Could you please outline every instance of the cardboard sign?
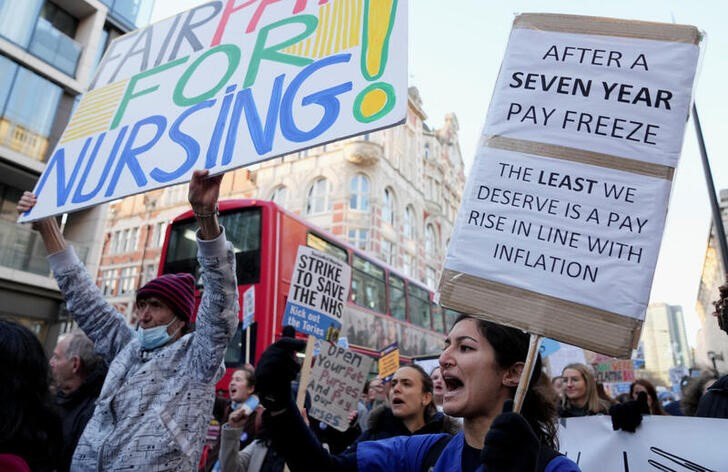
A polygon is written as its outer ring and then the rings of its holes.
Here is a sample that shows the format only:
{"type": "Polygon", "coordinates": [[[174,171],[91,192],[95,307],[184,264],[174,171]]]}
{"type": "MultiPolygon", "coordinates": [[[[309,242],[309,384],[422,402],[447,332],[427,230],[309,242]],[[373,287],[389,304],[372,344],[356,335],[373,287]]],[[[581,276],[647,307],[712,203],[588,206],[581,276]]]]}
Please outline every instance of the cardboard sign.
{"type": "Polygon", "coordinates": [[[371,358],[354,352],[333,344],[327,343],[321,346],[321,351],[312,370],[308,391],[312,401],[308,415],[322,421],[340,431],[346,431],[350,425],[348,419],[351,412],[357,410],[357,404],[373,362],[371,358]]]}
{"type": "Polygon", "coordinates": [[[299,0],[238,2],[216,0],[113,40],[88,91],[81,100],[34,190],[39,202],[21,221],[35,220],[189,180],[193,170],[205,168],[216,174],[324,143],[403,123],[407,107],[407,1],[394,0],[299,0]]]}
{"type": "Polygon", "coordinates": [[[472,171],[469,177],[448,250],[440,286],[441,305],[612,356],[627,357],[636,345],[647,304],[663,231],[672,178],[681,148],[699,50],[699,32],[693,27],[560,15],[524,14],[516,18],[472,171]]]}
{"type": "Polygon", "coordinates": [[[254,321],[255,305],[255,295],[254,286],[250,286],[243,294],[243,330],[247,329],[254,321]]]}
{"type": "Polygon", "coordinates": [[[392,376],[400,367],[398,343],[395,342],[382,350],[379,355],[378,364],[379,378],[388,381],[392,376]]]}
{"type": "Polygon", "coordinates": [[[284,313],[283,325],[292,325],[296,330],[330,342],[336,342],[341,331],[343,310],[348,296],[351,279],[351,270],[349,265],[329,255],[306,246],[299,246],[295,267],[292,276],[289,294],[284,313]]]}
{"type": "Polygon", "coordinates": [[[611,419],[608,415],[562,419],[558,434],[560,451],[577,463],[583,472],[598,471],[725,471],[727,462],[724,449],[715,446],[725,444],[728,438],[728,420],[702,418],[659,416],[645,416],[642,423],[634,433],[612,430],[611,419]]]}

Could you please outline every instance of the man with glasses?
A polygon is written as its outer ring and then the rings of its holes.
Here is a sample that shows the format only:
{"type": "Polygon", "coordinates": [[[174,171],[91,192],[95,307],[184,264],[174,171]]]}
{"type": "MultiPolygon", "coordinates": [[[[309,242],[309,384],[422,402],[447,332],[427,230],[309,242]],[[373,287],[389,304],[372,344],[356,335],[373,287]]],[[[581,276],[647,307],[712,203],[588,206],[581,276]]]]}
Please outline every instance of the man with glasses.
{"type": "MultiPolygon", "coordinates": [[[[82,435],[74,454],[71,471],[100,470],[196,470],[213,406],[215,385],[224,373],[224,351],[237,325],[238,299],[233,250],[218,222],[216,209],[222,175],[210,177],[206,171],[195,171],[190,182],[188,197],[199,226],[197,234],[198,257],[202,270],[203,294],[197,314],[194,332],[189,332],[195,305],[194,277],[189,274],[167,274],[149,282],[138,291],[135,312],[138,323],[136,327],[128,326],[123,315],[115,310],[104,298],[71,247],[67,246],[54,217],[35,222],[49,253],[48,259],[68,309],[78,324],[94,343],[95,350],[109,363],[109,371],[92,417],[82,435]]],[[[28,212],[36,203],[35,195],[26,191],[18,205],[18,212],[28,212]]]]}

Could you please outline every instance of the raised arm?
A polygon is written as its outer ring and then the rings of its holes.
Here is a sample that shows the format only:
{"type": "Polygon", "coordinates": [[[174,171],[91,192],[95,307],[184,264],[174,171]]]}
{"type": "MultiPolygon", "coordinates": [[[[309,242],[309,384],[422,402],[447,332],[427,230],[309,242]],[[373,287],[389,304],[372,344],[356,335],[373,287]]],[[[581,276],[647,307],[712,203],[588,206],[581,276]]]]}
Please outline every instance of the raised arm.
{"type": "MultiPolygon", "coordinates": [[[[33,223],[33,228],[39,231],[47,251],[49,263],[69,311],[79,325],[94,343],[95,350],[109,363],[132,337],[132,331],[127,327],[124,317],[108,304],[98,289],[93,279],[76,255],[72,247],[67,244],[54,217],[49,217],[33,223]]],[[[30,192],[25,192],[17,204],[18,213],[23,213],[33,208],[37,201],[35,195],[30,192]]]]}
{"type": "MultiPolygon", "coordinates": [[[[49,255],[59,252],[67,248],[67,244],[54,217],[49,217],[32,223],[33,229],[38,230],[41,236],[47,251],[49,255]]],[[[19,214],[25,213],[33,208],[37,202],[37,198],[33,193],[26,191],[21,197],[17,206],[17,210],[19,214]]]]}
{"type": "Polygon", "coordinates": [[[199,381],[208,382],[222,375],[222,363],[226,347],[237,326],[239,309],[237,283],[235,272],[235,259],[232,246],[225,238],[224,230],[219,226],[217,215],[217,205],[222,175],[209,177],[209,170],[194,171],[189,187],[188,197],[199,226],[198,237],[198,260],[202,268],[203,295],[197,314],[195,335],[192,346],[190,360],[192,374],[198,376],[199,381]]]}

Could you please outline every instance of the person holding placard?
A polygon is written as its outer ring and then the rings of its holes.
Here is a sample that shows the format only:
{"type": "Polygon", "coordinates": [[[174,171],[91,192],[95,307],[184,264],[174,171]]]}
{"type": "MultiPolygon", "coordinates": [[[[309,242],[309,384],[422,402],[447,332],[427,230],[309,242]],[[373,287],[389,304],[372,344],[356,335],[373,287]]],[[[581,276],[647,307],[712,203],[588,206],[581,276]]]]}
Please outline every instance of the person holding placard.
{"type": "MultiPolygon", "coordinates": [[[[239,307],[233,248],[217,220],[217,204],[222,175],[208,177],[209,170],[196,170],[190,180],[188,197],[199,226],[196,236],[204,289],[195,321],[195,332],[190,332],[195,304],[194,277],[190,274],[166,274],[150,281],[138,290],[135,311],[139,321],[136,328],[129,327],[124,316],[105,300],[91,276],[65,240],[55,219],[50,217],[33,224],[40,232],[49,255],[49,262],[69,311],[79,326],[94,343],[95,349],[109,364],[109,370],[92,416],[80,439],[73,458],[71,470],[195,470],[203,449],[208,418],[212,412],[216,383],[224,374],[223,360],[226,347],[235,331],[239,307]]],[[[28,211],[37,203],[34,195],[27,191],[17,204],[20,214],[28,211]]]]}
{"type": "Polygon", "coordinates": [[[607,414],[609,407],[598,396],[596,381],[590,368],[584,364],[578,363],[573,363],[567,365],[562,372],[562,377],[564,385],[564,391],[558,412],[559,416],[563,418],[587,416],[599,414],[607,414]]]}
{"type": "Polygon", "coordinates": [[[513,401],[528,352],[529,335],[519,330],[463,315],[453,325],[439,359],[445,381],[444,410],[447,414],[464,418],[464,430],[451,438],[448,434],[432,434],[398,437],[360,443],[354,453],[333,456],[323,449],[306,427],[301,416],[290,399],[289,386],[299,367],[291,357],[293,350],[301,348],[302,342],[279,341],[270,346],[260,358],[256,370],[258,391],[267,410],[264,416],[264,426],[270,429],[273,447],[281,453],[292,471],[338,471],[427,470],[430,466],[434,472],[457,471],[473,472],[483,470],[493,471],[510,470],[527,471],[570,472],[580,470],[574,462],[555,451],[555,401],[547,392],[551,390],[547,379],[541,377],[541,359],[538,355],[522,409],[523,415],[512,412],[513,401]]]}

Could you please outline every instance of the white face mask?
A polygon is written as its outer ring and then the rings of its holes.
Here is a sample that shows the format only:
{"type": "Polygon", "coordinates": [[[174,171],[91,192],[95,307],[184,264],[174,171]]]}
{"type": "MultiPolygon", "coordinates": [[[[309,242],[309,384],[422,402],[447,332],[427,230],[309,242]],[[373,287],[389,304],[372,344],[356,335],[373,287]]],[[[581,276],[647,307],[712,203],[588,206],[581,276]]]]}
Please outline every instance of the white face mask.
{"type": "Polygon", "coordinates": [[[143,349],[148,350],[155,349],[164,345],[171,339],[173,335],[170,335],[167,331],[168,327],[172,325],[177,319],[173,319],[167,324],[145,329],[137,325],[136,335],[143,349]]]}

